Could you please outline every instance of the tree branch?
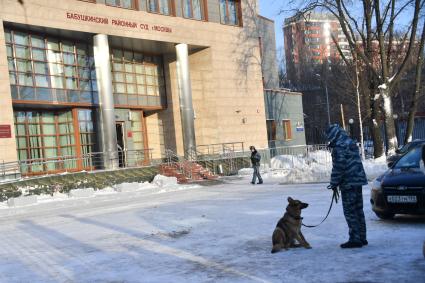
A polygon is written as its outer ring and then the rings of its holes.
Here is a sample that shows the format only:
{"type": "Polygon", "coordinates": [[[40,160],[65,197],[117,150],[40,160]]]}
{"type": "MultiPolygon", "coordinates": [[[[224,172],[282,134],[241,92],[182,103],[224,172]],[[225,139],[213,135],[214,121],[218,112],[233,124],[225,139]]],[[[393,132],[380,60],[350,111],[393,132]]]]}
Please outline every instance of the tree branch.
{"type": "Polygon", "coordinates": [[[413,51],[415,43],[415,39],[417,28],[419,17],[419,13],[421,9],[421,1],[419,0],[415,0],[415,8],[414,15],[412,23],[412,29],[410,38],[409,42],[409,46],[405,57],[401,65],[401,66],[394,76],[393,81],[392,79],[391,84],[395,84],[399,81],[407,66],[408,61],[409,61],[413,51]]]}

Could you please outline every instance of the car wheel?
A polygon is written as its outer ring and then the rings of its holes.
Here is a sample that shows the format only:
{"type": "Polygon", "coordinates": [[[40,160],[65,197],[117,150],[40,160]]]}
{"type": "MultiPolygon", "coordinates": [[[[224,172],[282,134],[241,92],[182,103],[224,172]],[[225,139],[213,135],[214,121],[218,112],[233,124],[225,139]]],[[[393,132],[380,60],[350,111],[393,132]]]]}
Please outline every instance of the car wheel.
{"type": "Polygon", "coordinates": [[[375,213],[380,219],[389,220],[387,219],[392,219],[395,215],[394,213],[384,212],[375,212],[375,213]]]}

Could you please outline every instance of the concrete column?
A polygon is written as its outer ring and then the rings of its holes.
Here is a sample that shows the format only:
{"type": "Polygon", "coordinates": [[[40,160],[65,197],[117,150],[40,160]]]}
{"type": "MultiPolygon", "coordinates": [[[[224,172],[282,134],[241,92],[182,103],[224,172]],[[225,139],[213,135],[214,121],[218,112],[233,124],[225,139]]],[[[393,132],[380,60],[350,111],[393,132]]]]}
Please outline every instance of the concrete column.
{"type": "Polygon", "coordinates": [[[117,142],[114,107],[114,102],[112,88],[112,78],[110,62],[110,57],[108,40],[108,36],[103,34],[94,35],[94,56],[96,71],[97,83],[99,94],[99,121],[100,131],[99,135],[101,140],[100,144],[101,150],[104,154],[104,169],[114,169],[119,167],[118,161],[117,142]]]}
{"type": "Polygon", "coordinates": [[[180,107],[181,117],[183,136],[183,141],[185,154],[186,158],[188,151],[196,146],[195,136],[194,121],[194,114],[192,100],[191,82],[190,78],[189,69],[188,48],[187,44],[176,44],[177,62],[176,61],[177,68],[177,74],[179,89],[179,93],[180,107]]]}

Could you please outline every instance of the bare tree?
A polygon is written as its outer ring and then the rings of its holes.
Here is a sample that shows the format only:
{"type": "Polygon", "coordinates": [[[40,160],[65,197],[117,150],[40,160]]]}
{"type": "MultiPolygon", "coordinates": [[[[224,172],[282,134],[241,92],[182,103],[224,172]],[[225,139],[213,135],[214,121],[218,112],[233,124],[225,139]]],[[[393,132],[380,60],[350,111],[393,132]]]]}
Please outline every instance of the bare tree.
{"type": "Polygon", "coordinates": [[[359,1],[341,0],[306,0],[298,10],[304,13],[319,8],[325,9],[336,17],[348,42],[352,54],[356,56],[361,64],[365,69],[369,83],[369,100],[365,98],[366,108],[371,110],[371,124],[373,131],[375,151],[375,158],[384,154],[380,132],[380,100],[383,104],[382,111],[383,111],[388,149],[389,154],[393,153],[397,147],[397,143],[393,113],[392,97],[393,89],[403,76],[413,53],[416,42],[416,36],[419,18],[419,14],[423,9],[424,0],[361,0],[363,16],[357,17],[353,12],[353,6],[359,1]],[[392,54],[394,46],[400,43],[400,39],[395,38],[395,27],[402,14],[409,9],[413,10],[411,23],[405,37],[401,39],[403,45],[408,45],[402,55],[400,64],[394,64],[392,54]],[[373,55],[376,50],[378,56],[373,55]],[[358,39],[360,37],[360,45],[358,39]]]}
{"type": "Polygon", "coordinates": [[[410,106],[406,132],[404,139],[404,143],[409,143],[412,139],[413,133],[414,121],[415,117],[420,96],[421,88],[422,71],[424,59],[424,55],[425,31],[425,21],[424,21],[421,38],[420,40],[418,52],[418,60],[416,64],[415,73],[415,88],[412,97],[411,105],[410,106]]]}

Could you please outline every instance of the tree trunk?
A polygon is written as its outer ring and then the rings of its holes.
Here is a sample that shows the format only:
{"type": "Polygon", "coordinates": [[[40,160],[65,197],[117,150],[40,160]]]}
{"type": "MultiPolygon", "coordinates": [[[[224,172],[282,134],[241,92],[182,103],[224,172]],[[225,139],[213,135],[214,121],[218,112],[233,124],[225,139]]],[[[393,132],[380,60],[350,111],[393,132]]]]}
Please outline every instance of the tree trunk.
{"type": "Polygon", "coordinates": [[[381,117],[381,113],[380,109],[379,104],[380,99],[375,100],[374,95],[375,97],[375,90],[370,90],[371,99],[370,97],[371,105],[371,121],[370,119],[374,150],[374,158],[379,158],[383,156],[385,154],[384,149],[384,144],[381,132],[381,124],[382,126],[381,117]]]}
{"type": "Polygon", "coordinates": [[[390,96],[390,91],[387,84],[382,84],[379,88],[380,93],[383,100],[384,108],[383,106],[384,111],[386,139],[387,145],[387,155],[393,155],[398,147],[398,143],[396,135],[395,126],[393,115],[393,111],[392,100],[390,96]]]}
{"type": "Polygon", "coordinates": [[[408,117],[407,121],[407,125],[406,132],[404,139],[404,144],[411,142],[413,138],[413,131],[414,125],[415,115],[417,108],[417,103],[416,101],[412,101],[411,106],[408,117]]]}
{"type": "Polygon", "coordinates": [[[421,87],[421,81],[422,67],[424,59],[423,53],[425,41],[425,23],[424,21],[418,54],[418,61],[416,66],[415,75],[415,88],[414,92],[412,96],[412,101],[410,107],[407,125],[406,133],[404,139],[404,144],[408,143],[408,142],[412,141],[413,136],[414,120],[416,114],[418,101],[420,93],[421,87]]]}
{"type": "Polygon", "coordinates": [[[374,153],[374,158],[378,158],[384,155],[384,151],[383,140],[381,134],[381,118],[379,106],[379,100],[375,101],[374,98],[375,94],[375,90],[371,88],[370,83],[367,88],[363,88],[364,106],[366,113],[366,117],[370,117],[367,119],[369,127],[371,136],[373,141],[374,153]]]}
{"type": "Polygon", "coordinates": [[[357,107],[359,123],[360,135],[361,154],[363,161],[365,158],[364,140],[363,131],[362,116],[361,112],[360,95],[360,90],[359,73],[357,63],[357,61],[355,61],[356,84],[356,91],[357,107]]]}

